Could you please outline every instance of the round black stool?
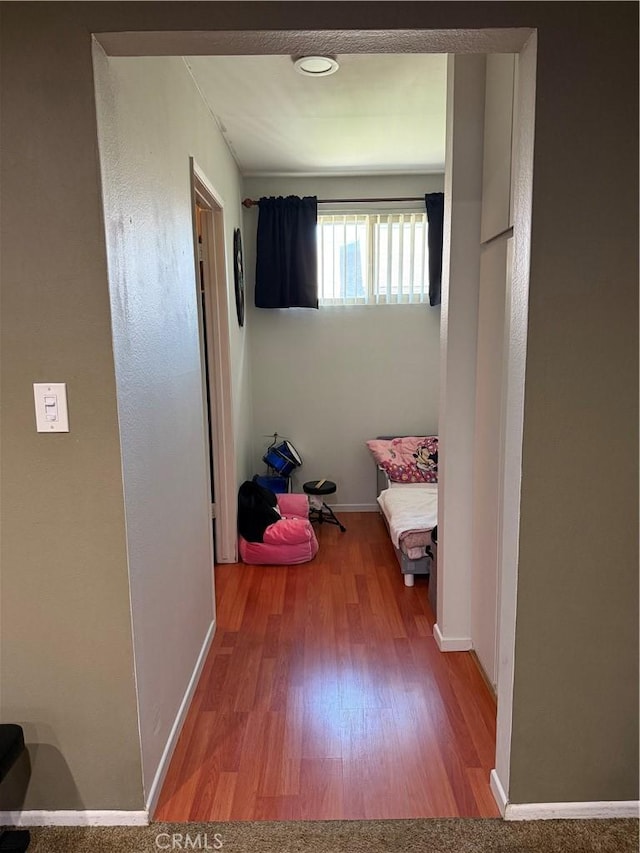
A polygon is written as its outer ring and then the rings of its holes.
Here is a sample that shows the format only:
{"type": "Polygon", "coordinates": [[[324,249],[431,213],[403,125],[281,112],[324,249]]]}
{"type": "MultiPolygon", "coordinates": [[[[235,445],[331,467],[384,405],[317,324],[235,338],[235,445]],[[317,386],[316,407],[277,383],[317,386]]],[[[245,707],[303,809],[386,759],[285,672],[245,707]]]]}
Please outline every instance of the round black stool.
{"type": "Polygon", "coordinates": [[[309,515],[311,520],[317,520],[320,524],[325,523],[329,523],[336,524],[340,529],[344,533],[346,529],[337,518],[330,507],[323,500],[324,496],[335,493],[337,488],[336,483],[326,479],[315,481],[308,481],[303,484],[303,490],[306,494],[311,496],[309,515]]]}

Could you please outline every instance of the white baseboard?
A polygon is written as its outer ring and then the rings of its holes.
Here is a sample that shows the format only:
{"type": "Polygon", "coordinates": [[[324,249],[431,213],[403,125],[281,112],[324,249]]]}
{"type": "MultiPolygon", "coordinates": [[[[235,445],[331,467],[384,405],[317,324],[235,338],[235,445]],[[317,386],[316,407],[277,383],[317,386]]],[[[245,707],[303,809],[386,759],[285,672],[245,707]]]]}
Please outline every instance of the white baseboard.
{"type": "Polygon", "coordinates": [[[501,815],[504,817],[507,805],[507,797],[500,779],[495,768],[491,770],[490,777],[490,788],[501,815]]]}
{"type": "Polygon", "coordinates": [[[334,512],[340,512],[344,513],[355,512],[378,512],[379,510],[377,503],[371,504],[329,504],[328,504],[334,512]]]}
{"type": "Polygon", "coordinates": [[[28,810],[24,811],[8,811],[0,812],[0,825],[14,827],[61,826],[145,826],[149,824],[149,812],[145,810],[136,811],[114,810],[28,810]]]}
{"type": "Polygon", "coordinates": [[[210,624],[191,676],[171,730],[155,775],[146,803],[148,815],[153,815],[172,756],[189,708],[216,629],[216,620],[214,619],[210,624]]]}
{"type": "Polygon", "coordinates": [[[596,801],[590,802],[527,803],[523,804],[517,804],[507,803],[504,814],[504,819],[510,821],[569,819],[589,819],[640,818],[640,801],[596,801]]]}
{"type": "Polygon", "coordinates": [[[0,825],[19,827],[38,826],[131,826],[148,825],[159,796],[179,735],[185,719],[215,632],[216,623],[213,619],[208,629],[194,668],[171,730],[150,790],[146,809],[139,811],[109,810],[33,810],[0,812],[0,825]]]}
{"type": "Polygon", "coordinates": [[[433,629],[433,634],[440,651],[444,652],[465,651],[470,651],[473,647],[471,638],[467,637],[447,637],[443,636],[437,622],[433,629]]]}
{"type": "Polygon", "coordinates": [[[514,821],[568,819],[589,819],[640,818],[640,802],[636,801],[559,802],[553,803],[529,803],[519,804],[509,803],[507,796],[496,769],[492,769],[490,776],[490,787],[501,814],[506,821],[514,821]]]}

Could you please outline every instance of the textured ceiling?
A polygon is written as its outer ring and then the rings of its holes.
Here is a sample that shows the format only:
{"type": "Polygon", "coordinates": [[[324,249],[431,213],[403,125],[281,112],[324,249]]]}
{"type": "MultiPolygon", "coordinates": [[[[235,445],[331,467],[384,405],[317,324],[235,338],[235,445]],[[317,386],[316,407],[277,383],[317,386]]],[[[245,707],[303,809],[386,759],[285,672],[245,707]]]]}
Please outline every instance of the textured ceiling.
{"type": "Polygon", "coordinates": [[[316,79],[298,75],[289,56],[199,56],[185,58],[194,79],[219,124],[243,174],[290,174],[391,173],[440,171],[444,169],[446,91],[446,55],[433,54],[339,55],[340,71],[330,76],[316,79]]]}

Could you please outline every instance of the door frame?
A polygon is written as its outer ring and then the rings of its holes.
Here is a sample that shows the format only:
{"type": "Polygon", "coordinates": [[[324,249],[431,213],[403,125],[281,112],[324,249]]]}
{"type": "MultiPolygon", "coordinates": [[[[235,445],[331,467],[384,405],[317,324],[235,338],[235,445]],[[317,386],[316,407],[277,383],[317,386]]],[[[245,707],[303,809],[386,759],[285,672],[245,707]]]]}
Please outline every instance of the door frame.
{"type": "MultiPolygon", "coordinates": [[[[197,203],[202,209],[202,240],[203,276],[206,323],[203,322],[201,300],[198,299],[203,399],[203,417],[206,429],[210,430],[215,486],[215,524],[216,547],[211,556],[219,563],[237,563],[237,545],[235,509],[236,479],[236,464],[233,416],[229,314],[227,287],[224,215],[224,201],[192,156],[190,166],[194,243],[194,268],[196,275],[196,286],[199,290],[199,263],[198,238],[195,208],[197,203]],[[206,414],[205,335],[210,383],[210,409],[206,414]]],[[[207,508],[210,516],[211,492],[210,475],[208,470],[207,508]]]]}
{"type": "MultiPolygon", "coordinates": [[[[95,32],[94,36],[108,56],[268,55],[290,55],[349,53],[515,53],[520,55],[518,89],[515,102],[514,235],[511,287],[507,302],[507,345],[503,385],[504,415],[502,499],[500,508],[500,613],[498,623],[500,653],[498,666],[496,764],[491,776],[491,789],[503,815],[509,799],[509,779],[515,659],[515,628],[517,595],[520,510],[520,491],[524,414],[524,385],[526,358],[532,201],[537,42],[535,29],[519,27],[471,27],[446,30],[412,28],[403,30],[240,30],[95,32]]],[[[441,364],[441,381],[454,381],[441,364]]],[[[442,500],[452,500],[456,497],[444,492],[442,500]]],[[[443,298],[442,316],[449,310],[443,298]]]]}

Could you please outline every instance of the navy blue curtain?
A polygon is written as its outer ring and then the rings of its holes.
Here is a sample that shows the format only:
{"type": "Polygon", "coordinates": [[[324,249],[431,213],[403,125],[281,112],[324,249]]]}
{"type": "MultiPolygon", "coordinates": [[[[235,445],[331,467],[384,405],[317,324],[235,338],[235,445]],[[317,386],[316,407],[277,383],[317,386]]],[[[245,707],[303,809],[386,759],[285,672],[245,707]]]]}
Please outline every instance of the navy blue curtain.
{"type": "Polygon", "coordinates": [[[259,211],[257,243],[255,305],[261,308],[318,307],[317,260],[317,197],[264,197],[259,200],[259,211]]]}
{"type": "Polygon", "coordinates": [[[441,304],[441,286],[442,270],[443,234],[444,193],[431,193],[425,195],[425,200],[428,223],[429,278],[429,302],[432,307],[441,304]]]}

